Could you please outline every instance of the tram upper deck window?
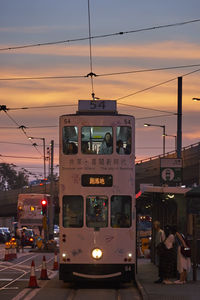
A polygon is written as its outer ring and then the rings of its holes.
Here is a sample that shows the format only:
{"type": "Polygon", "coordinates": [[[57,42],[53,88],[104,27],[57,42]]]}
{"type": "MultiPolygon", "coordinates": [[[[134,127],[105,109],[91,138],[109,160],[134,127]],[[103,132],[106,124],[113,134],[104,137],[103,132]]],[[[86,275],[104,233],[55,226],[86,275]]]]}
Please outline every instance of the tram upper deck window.
{"type": "Polygon", "coordinates": [[[112,127],[101,127],[103,126],[97,127],[92,126],[90,127],[82,127],[81,136],[81,149],[83,154],[98,154],[102,155],[107,154],[112,154],[113,150],[113,134],[112,127]]]}
{"type": "Polygon", "coordinates": [[[83,226],[83,197],[81,196],[76,196],[72,195],[68,196],[64,195],[66,196],[63,196],[63,227],[68,228],[79,228],[83,226]]]}
{"type": "Polygon", "coordinates": [[[119,126],[121,127],[117,127],[116,145],[116,152],[121,155],[126,154],[128,154],[127,155],[131,153],[131,127],[127,126],[119,126]]]}
{"type": "Polygon", "coordinates": [[[106,227],[108,226],[108,198],[105,196],[88,196],[86,199],[86,221],[87,227],[91,227],[95,228],[106,227]]]}
{"type": "Polygon", "coordinates": [[[78,151],[78,128],[75,126],[64,126],[63,129],[63,153],[67,155],[72,155],[77,153],[78,151]]]}
{"type": "Polygon", "coordinates": [[[111,199],[111,227],[116,228],[127,228],[131,226],[131,197],[129,196],[112,196],[111,199]]]}

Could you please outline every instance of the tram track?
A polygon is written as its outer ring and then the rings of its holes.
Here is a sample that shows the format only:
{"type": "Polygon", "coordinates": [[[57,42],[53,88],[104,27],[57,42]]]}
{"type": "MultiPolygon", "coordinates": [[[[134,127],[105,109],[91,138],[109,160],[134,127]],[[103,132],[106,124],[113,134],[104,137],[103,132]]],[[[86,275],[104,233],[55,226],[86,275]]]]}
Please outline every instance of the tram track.
{"type": "MultiPolygon", "coordinates": [[[[14,270],[23,274],[19,274],[17,277],[13,278],[6,278],[6,280],[4,280],[5,278],[0,279],[1,281],[5,281],[7,282],[2,286],[0,287],[0,291],[6,289],[14,283],[18,281],[28,274],[30,273],[30,266],[24,264],[27,262],[36,258],[37,257],[42,256],[39,254],[35,254],[15,264],[12,264],[8,266],[5,266],[5,263],[1,263],[0,266],[0,268],[3,264],[3,268],[1,269],[0,270],[0,275],[1,273],[1,272],[12,271],[14,270]],[[8,279],[9,281],[9,283],[7,283],[8,279]],[[26,269],[28,270],[23,270],[26,269]]],[[[41,269],[42,263],[38,265],[37,266],[35,270],[35,271],[39,271],[41,269]]],[[[47,264],[53,260],[52,256],[51,258],[46,261],[47,264]]],[[[54,272],[50,270],[49,270],[50,275],[54,272]]],[[[28,282],[28,278],[23,280],[27,280],[28,282]]]]}

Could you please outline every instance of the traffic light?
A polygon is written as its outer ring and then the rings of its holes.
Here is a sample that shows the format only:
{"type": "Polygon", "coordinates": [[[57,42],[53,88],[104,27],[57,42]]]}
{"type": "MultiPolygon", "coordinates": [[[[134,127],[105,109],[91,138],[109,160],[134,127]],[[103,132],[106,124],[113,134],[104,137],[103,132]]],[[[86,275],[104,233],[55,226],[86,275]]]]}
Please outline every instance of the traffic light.
{"type": "Polygon", "coordinates": [[[45,215],[47,214],[47,201],[48,200],[44,199],[41,201],[42,207],[42,214],[45,215]]]}

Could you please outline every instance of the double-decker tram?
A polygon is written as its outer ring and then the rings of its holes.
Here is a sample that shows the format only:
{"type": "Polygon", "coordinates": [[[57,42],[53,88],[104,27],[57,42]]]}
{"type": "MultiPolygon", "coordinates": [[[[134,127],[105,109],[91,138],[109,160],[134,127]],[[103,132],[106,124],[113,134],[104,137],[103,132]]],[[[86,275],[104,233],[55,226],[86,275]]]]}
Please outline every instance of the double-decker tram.
{"type": "Polygon", "coordinates": [[[117,280],[128,282],[134,279],[136,256],[136,244],[135,240],[136,228],[135,193],[135,170],[134,163],[135,159],[134,144],[135,137],[134,116],[117,114],[116,101],[112,100],[101,101],[80,100],[77,114],[60,116],[60,171],[59,190],[60,212],[60,258],[59,278],[65,282],[80,280],[91,280],[96,281],[117,280]]]}

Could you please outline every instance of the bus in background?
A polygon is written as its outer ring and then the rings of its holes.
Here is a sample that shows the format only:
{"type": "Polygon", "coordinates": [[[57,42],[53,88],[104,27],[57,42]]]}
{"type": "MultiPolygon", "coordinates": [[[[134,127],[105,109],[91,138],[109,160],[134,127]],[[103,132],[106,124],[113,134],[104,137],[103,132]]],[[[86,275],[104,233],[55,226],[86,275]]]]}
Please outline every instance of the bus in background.
{"type": "Polygon", "coordinates": [[[46,194],[30,194],[26,193],[28,194],[19,194],[18,197],[17,212],[18,210],[18,228],[26,227],[27,228],[33,229],[35,234],[40,235],[44,235],[44,230],[42,230],[46,224],[45,223],[48,217],[48,204],[50,200],[50,195],[46,194]]]}
{"type": "Polygon", "coordinates": [[[116,101],[100,101],[80,100],[78,113],[71,115],[64,115],[60,117],[60,168],[59,191],[60,221],[60,253],[59,278],[65,282],[81,280],[100,281],[113,281],[129,282],[134,279],[136,258],[136,222],[135,199],[135,121],[133,116],[117,114],[116,101]]]}

